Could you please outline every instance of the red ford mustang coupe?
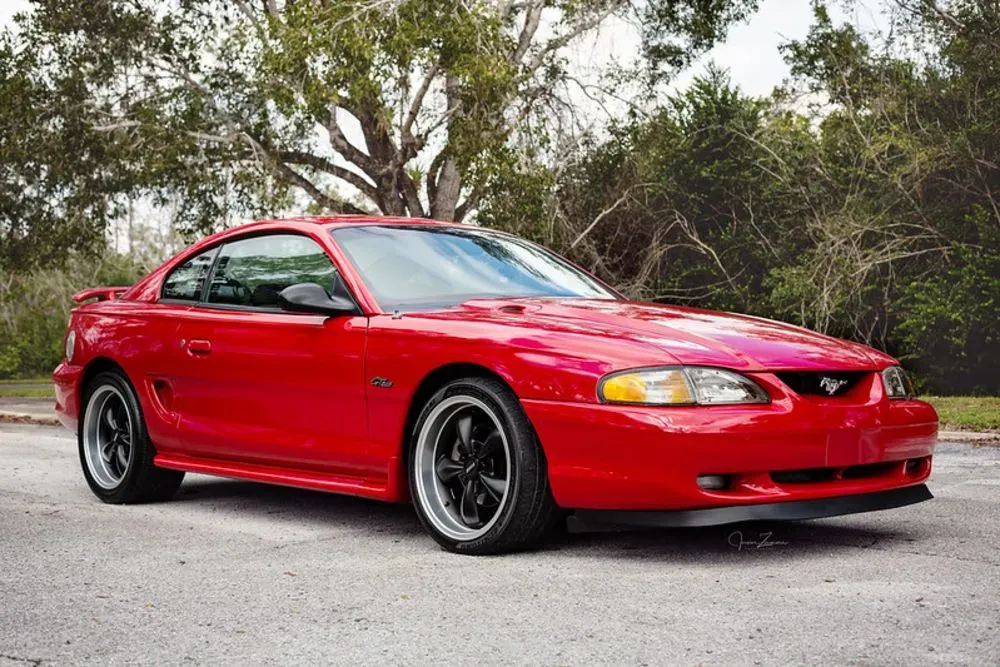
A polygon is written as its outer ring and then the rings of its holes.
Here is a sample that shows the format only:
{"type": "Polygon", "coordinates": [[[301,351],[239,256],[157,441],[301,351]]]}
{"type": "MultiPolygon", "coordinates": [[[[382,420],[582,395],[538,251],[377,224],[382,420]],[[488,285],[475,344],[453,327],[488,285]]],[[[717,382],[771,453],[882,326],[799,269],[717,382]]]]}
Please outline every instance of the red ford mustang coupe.
{"type": "Polygon", "coordinates": [[[497,232],[470,226],[404,219],[337,217],[259,222],[215,234],[177,255],[132,287],[85,289],[68,325],[65,361],[54,371],[58,415],[78,436],[82,472],[94,493],[107,503],[127,503],[168,499],[188,471],[412,503],[428,532],[446,549],[475,555],[532,547],[569,512],[586,525],[695,526],[765,519],[805,519],[902,506],[931,498],[924,483],[930,472],[938,421],[932,406],[913,398],[911,385],[894,359],[873,349],[766,319],[629,301],[593,277],[537,245],[497,232]]]}

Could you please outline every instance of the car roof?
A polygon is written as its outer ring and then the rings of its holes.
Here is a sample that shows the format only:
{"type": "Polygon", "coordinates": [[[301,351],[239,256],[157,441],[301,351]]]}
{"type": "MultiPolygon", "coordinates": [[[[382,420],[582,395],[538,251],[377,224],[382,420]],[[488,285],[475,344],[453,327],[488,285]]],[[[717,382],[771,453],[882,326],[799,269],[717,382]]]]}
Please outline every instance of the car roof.
{"type": "Polygon", "coordinates": [[[328,230],[358,225],[376,225],[416,227],[421,226],[483,230],[481,226],[465,223],[440,221],[426,218],[370,215],[318,215],[314,216],[296,216],[284,218],[265,219],[249,222],[222,230],[208,236],[188,248],[190,251],[196,249],[248,233],[253,233],[257,230],[278,231],[283,227],[292,228],[317,227],[328,230]]]}
{"type": "Polygon", "coordinates": [[[336,227],[363,224],[413,225],[469,226],[461,223],[439,221],[425,218],[386,216],[366,215],[336,215],[332,216],[301,216],[277,219],[266,221],[272,223],[292,222],[297,223],[310,223],[329,228],[336,227]]]}

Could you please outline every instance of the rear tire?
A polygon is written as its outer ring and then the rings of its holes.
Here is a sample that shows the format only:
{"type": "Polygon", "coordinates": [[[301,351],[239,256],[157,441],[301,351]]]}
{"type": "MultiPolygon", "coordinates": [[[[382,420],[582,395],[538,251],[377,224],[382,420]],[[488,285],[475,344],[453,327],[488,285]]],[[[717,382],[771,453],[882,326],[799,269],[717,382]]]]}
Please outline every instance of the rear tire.
{"type": "Polygon", "coordinates": [[[533,429],[517,398],[507,386],[493,378],[471,377],[453,381],[434,394],[423,408],[413,433],[407,464],[411,492],[420,522],[443,548],[456,553],[482,555],[529,549],[538,546],[563,516],[551,495],[544,456],[533,429]]]}
{"type": "Polygon", "coordinates": [[[184,476],[183,472],[157,468],[153,463],[155,450],[148,437],[142,412],[133,387],[125,375],[118,369],[97,374],[88,384],[83,395],[83,410],[79,421],[78,442],[80,461],[86,481],[95,495],[106,503],[127,504],[168,500],[174,495],[184,476]]]}

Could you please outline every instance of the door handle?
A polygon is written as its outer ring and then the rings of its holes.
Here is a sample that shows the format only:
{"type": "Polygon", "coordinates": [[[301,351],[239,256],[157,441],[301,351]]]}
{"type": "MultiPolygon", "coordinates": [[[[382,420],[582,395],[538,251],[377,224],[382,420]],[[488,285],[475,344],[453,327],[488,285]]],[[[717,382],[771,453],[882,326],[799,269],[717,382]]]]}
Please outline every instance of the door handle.
{"type": "Polygon", "coordinates": [[[192,339],[188,342],[187,349],[189,354],[196,355],[208,355],[211,351],[211,342],[206,339],[192,339]]]}

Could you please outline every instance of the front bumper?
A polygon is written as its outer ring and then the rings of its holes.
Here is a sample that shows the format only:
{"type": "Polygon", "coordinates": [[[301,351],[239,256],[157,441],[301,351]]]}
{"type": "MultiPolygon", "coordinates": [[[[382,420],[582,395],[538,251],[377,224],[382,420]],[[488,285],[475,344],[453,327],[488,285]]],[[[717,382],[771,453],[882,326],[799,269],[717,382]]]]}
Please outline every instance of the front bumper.
{"type": "MultiPolygon", "coordinates": [[[[882,393],[881,382],[872,382],[848,400],[805,398],[773,391],[771,404],[692,407],[645,407],[521,399],[546,456],[553,497],[562,508],[582,510],[691,510],[815,500],[860,495],[919,485],[929,476],[938,427],[937,415],[929,404],[915,400],[890,400],[882,393]],[[703,489],[696,480],[703,475],[725,475],[731,483],[722,490],[703,489]]],[[[765,385],[779,381],[762,373],[754,378],[765,385]]]]}
{"type": "Polygon", "coordinates": [[[682,528],[711,526],[753,521],[784,521],[814,519],[896,508],[921,502],[934,498],[925,484],[856,495],[810,500],[781,502],[703,509],[660,512],[645,511],[579,510],[574,513],[574,522],[581,528],[615,526],[644,528],[661,527],[682,528]]]}

